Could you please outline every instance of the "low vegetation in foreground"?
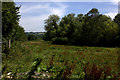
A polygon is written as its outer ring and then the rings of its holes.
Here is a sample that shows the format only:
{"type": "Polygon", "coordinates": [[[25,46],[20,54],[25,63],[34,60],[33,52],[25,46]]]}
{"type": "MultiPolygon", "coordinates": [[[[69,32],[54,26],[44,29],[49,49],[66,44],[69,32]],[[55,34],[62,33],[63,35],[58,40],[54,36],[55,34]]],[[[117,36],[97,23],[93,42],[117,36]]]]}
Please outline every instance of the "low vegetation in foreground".
{"type": "Polygon", "coordinates": [[[75,46],[55,45],[50,44],[50,42],[46,42],[42,40],[38,41],[34,41],[18,42],[14,42],[11,47],[8,54],[4,54],[3,52],[3,65],[2,69],[3,75],[2,74],[3,80],[6,80],[6,78],[19,79],[28,79],[28,80],[32,78],[37,79],[37,78],[42,79],[46,79],[44,78],[51,79],[68,79],[93,80],[112,80],[110,79],[118,80],[120,69],[119,61],[120,57],[120,53],[119,48],[115,48],[95,47],[89,47],[85,46],[83,47],[75,46]]]}

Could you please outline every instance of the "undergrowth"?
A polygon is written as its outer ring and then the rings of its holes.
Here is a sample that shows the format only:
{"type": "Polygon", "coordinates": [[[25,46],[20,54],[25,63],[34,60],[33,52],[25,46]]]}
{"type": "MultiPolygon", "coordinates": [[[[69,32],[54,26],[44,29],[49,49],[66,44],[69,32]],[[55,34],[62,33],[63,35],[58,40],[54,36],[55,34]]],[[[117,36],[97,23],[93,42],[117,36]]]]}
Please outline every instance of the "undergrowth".
{"type": "Polygon", "coordinates": [[[59,80],[63,79],[67,80],[69,79],[88,80],[115,80],[119,79],[120,68],[119,70],[120,65],[119,61],[120,57],[120,53],[119,48],[113,48],[95,47],[91,47],[83,46],[85,47],[74,46],[56,45],[52,45],[49,43],[45,42],[41,40],[42,41],[29,41],[21,43],[22,42],[16,42],[12,44],[11,49],[10,48],[8,54],[3,53],[3,64],[2,69],[3,75],[3,79],[8,77],[8,75],[7,74],[11,72],[12,79],[13,78],[19,78],[28,79],[28,76],[32,78],[31,79],[35,78],[44,79],[54,79],[59,80]],[[39,63],[38,65],[36,62],[36,61],[36,59],[39,63]],[[37,64],[37,66],[35,66],[36,64],[37,64]]]}

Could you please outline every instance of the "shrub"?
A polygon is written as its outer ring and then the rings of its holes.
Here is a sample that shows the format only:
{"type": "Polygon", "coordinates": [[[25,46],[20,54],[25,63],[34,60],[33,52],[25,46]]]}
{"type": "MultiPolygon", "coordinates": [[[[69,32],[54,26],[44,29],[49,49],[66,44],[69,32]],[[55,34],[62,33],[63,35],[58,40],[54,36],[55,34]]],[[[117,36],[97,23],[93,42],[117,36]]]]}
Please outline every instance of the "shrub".
{"type": "Polygon", "coordinates": [[[27,37],[29,41],[32,40],[37,40],[39,38],[35,35],[31,34],[27,36],[27,37]]]}
{"type": "Polygon", "coordinates": [[[54,38],[52,40],[53,45],[54,44],[68,44],[68,38],[67,37],[63,38],[58,37],[54,38]]]}

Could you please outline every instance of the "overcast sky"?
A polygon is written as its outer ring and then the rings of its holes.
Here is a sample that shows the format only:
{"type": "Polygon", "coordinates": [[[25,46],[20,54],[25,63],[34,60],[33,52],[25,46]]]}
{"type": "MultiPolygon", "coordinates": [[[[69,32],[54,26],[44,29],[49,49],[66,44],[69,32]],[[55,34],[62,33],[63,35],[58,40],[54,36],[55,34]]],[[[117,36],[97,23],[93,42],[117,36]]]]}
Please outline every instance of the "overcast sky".
{"type": "Polygon", "coordinates": [[[97,8],[101,14],[104,14],[110,16],[113,20],[114,16],[118,13],[118,5],[117,1],[119,0],[112,0],[112,2],[16,2],[17,7],[18,6],[21,5],[20,12],[21,17],[20,21],[20,25],[24,28],[26,32],[42,32],[46,31],[44,29],[44,20],[48,18],[48,16],[52,14],[56,14],[61,18],[69,13],[81,14],[79,13],[85,14],[93,8],[97,8]]]}

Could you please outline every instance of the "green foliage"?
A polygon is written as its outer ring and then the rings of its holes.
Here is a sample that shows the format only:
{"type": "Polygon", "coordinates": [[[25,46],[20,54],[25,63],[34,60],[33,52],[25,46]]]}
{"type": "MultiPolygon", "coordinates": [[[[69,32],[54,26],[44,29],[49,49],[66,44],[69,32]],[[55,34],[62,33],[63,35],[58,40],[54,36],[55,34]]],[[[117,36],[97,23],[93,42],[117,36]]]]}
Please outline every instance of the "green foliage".
{"type": "Polygon", "coordinates": [[[42,60],[38,58],[36,59],[35,59],[32,65],[32,67],[29,73],[28,74],[27,80],[32,80],[31,77],[32,79],[32,75],[36,74],[33,72],[36,71],[39,64],[40,66],[41,61],[42,60]]]}
{"type": "Polygon", "coordinates": [[[38,36],[31,34],[29,35],[27,35],[27,37],[29,41],[32,40],[37,40],[38,38],[38,36]]]}
{"type": "Polygon", "coordinates": [[[68,40],[67,37],[63,38],[56,37],[58,38],[54,38],[51,40],[53,44],[68,44],[68,40]]]}
{"type": "Polygon", "coordinates": [[[119,13],[115,16],[114,20],[120,27],[120,14],[119,13]]]}
{"type": "Polygon", "coordinates": [[[41,63],[39,67],[38,65],[37,72],[46,71],[47,71],[47,66],[45,64],[41,63]]]}
{"type": "Polygon", "coordinates": [[[120,14],[117,14],[114,19],[114,23],[115,22],[118,24],[119,28],[119,34],[118,38],[116,42],[116,45],[117,43],[119,47],[120,43],[120,14]]]}
{"type": "Polygon", "coordinates": [[[59,20],[59,16],[55,15],[50,15],[48,19],[46,20],[45,21],[45,30],[48,31],[55,30],[56,29],[57,31],[58,25],[57,24],[59,20]]]}
{"type": "Polygon", "coordinates": [[[2,37],[3,41],[2,45],[3,47],[2,48],[2,52],[8,54],[10,53],[10,49],[9,49],[13,42],[18,41],[26,41],[27,39],[26,35],[24,31],[24,27],[23,29],[20,25],[19,27],[19,18],[20,20],[19,10],[21,6],[17,7],[14,2],[3,2],[2,5],[2,37]],[[9,41],[11,42],[8,42],[9,41]]]}
{"type": "Polygon", "coordinates": [[[2,5],[2,37],[4,37],[6,39],[11,39],[13,42],[14,40],[25,41],[26,40],[26,36],[24,32],[24,29],[23,28],[19,26],[19,21],[20,17],[19,12],[20,7],[16,7],[14,2],[3,2],[2,5]]]}
{"type": "Polygon", "coordinates": [[[17,27],[15,34],[14,32],[14,37],[13,37],[15,41],[26,41],[27,39],[26,35],[24,31],[24,28],[20,27],[17,27]]]}
{"type": "MultiPolygon", "coordinates": [[[[50,15],[48,19],[45,22],[45,28],[47,32],[45,33],[44,40],[51,40],[53,43],[58,44],[67,44],[78,45],[85,46],[83,45],[92,46],[118,46],[117,42],[119,41],[119,30],[120,30],[118,26],[115,22],[111,20],[111,18],[101,14],[100,15],[98,9],[94,8],[88,12],[88,13],[84,15],[82,14],[78,14],[75,18],[75,14],[68,14],[68,15],[63,17],[59,23],[58,24],[59,18],[56,18],[56,15],[50,15]],[[67,39],[68,42],[62,42],[64,38],[68,38],[67,39]],[[54,17],[56,19],[53,21],[54,17]],[[55,28],[56,26],[57,25],[57,28],[55,28]],[[52,25],[55,24],[57,24],[56,25],[52,25]],[[52,17],[53,19],[51,19],[52,17]]],[[[116,19],[115,20],[116,22],[116,19]]]]}
{"type": "Polygon", "coordinates": [[[25,32],[27,37],[27,40],[30,35],[32,36],[32,34],[35,38],[36,36],[36,39],[43,39],[44,35],[44,32],[25,32]]]}
{"type": "Polygon", "coordinates": [[[59,24],[58,26],[59,16],[55,15],[51,15],[48,17],[49,18],[45,20],[45,29],[47,32],[44,37],[45,40],[50,40],[56,36],[56,29],[57,31],[59,24]]]}
{"type": "MultiPolygon", "coordinates": [[[[21,78],[26,79],[28,76],[30,71],[31,73],[34,72],[31,76],[33,78],[45,79],[48,78],[52,80],[55,79],[75,79],[79,80],[80,79],[84,79],[86,75],[91,76],[92,76],[93,79],[94,77],[93,73],[97,75],[98,77],[99,73],[98,72],[103,69],[103,76],[106,74],[106,78],[115,78],[115,75],[119,73],[119,64],[116,63],[119,63],[119,53],[118,49],[120,48],[114,48],[96,47],[91,47],[83,46],[85,47],[75,46],[56,45],[54,45],[48,44],[48,43],[42,40],[38,41],[34,41],[18,42],[14,42],[11,47],[11,49],[9,53],[9,55],[7,55],[3,53],[3,64],[2,62],[3,68],[3,75],[4,77],[7,73],[12,72],[12,74],[16,73],[16,77],[14,78],[21,78]],[[85,67],[91,70],[86,74],[84,71],[84,67],[87,66],[85,67]],[[36,69],[35,70],[35,66],[39,60],[36,59],[42,59],[41,63],[37,65],[36,69]],[[92,67],[94,66],[91,64],[94,64],[97,66],[97,70],[95,69],[94,71],[95,65],[93,69],[92,67]],[[90,64],[91,65],[85,65],[87,64],[88,61],[90,64]],[[109,66],[110,67],[105,67],[105,66],[109,66]],[[110,72],[110,76],[109,74],[110,72]],[[9,57],[6,57],[7,56],[9,57]],[[91,72],[92,71],[94,72],[91,72]]],[[[101,77],[101,78],[105,78],[103,77],[101,77]]],[[[103,80],[105,79],[100,79],[103,80]]]]}

